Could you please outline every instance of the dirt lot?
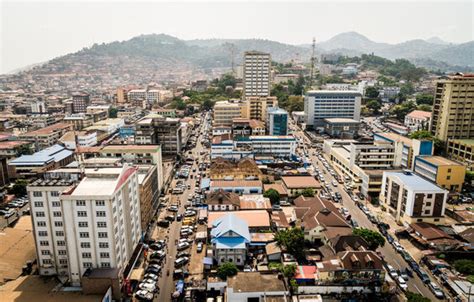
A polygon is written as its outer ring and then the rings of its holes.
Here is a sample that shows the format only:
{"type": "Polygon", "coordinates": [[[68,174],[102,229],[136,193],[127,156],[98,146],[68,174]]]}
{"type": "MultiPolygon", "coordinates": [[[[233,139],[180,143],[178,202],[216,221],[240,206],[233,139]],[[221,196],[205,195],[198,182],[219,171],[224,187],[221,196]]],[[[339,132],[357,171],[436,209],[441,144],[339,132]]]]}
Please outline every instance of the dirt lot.
{"type": "Polygon", "coordinates": [[[84,295],[80,292],[58,292],[54,290],[58,285],[54,278],[46,278],[34,275],[20,277],[14,281],[8,282],[4,285],[0,287],[0,301],[30,302],[31,301],[56,302],[61,302],[63,301],[76,302],[101,301],[102,296],[96,295],[84,295]]]}
{"type": "Polygon", "coordinates": [[[36,258],[35,249],[34,238],[32,230],[31,216],[22,216],[13,228],[9,227],[0,232],[0,285],[7,281],[15,279],[21,274],[22,268],[28,260],[33,260],[36,258]]]}

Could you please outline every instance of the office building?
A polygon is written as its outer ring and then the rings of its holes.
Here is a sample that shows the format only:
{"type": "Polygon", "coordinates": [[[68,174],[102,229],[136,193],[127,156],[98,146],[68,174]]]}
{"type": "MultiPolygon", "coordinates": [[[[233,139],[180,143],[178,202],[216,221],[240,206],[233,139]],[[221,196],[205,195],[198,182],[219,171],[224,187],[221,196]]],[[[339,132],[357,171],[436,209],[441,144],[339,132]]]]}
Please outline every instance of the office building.
{"type": "Polygon", "coordinates": [[[89,94],[85,93],[76,93],[78,94],[73,94],[72,99],[72,105],[73,113],[84,113],[86,112],[86,108],[90,105],[90,98],[89,94]]]}
{"type": "Polygon", "coordinates": [[[270,91],[271,87],[270,83],[271,77],[270,78],[271,70],[271,58],[270,54],[256,51],[249,51],[244,53],[243,72],[243,82],[244,86],[243,93],[243,97],[245,98],[253,96],[265,97],[270,95],[270,91]]]}
{"type": "Polygon", "coordinates": [[[459,161],[467,165],[467,166],[470,171],[474,171],[474,139],[455,139],[453,140],[449,139],[447,148],[448,154],[452,159],[459,161]]]}
{"type": "Polygon", "coordinates": [[[394,217],[396,221],[407,225],[417,222],[442,223],[445,211],[445,208],[448,195],[448,191],[443,189],[423,178],[408,171],[402,172],[383,172],[382,191],[380,195],[380,200],[386,211],[394,217]]]}
{"type": "Polygon", "coordinates": [[[288,113],[286,110],[276,107],[267,109],[267,113],[266,124],[268,135],[274,135],[283,136],[288,135],[288,113]]]}
{"type": "Polygon", "coordinates": [[[306,120],[306,125],[315,129],[324,127],[324,119],[331,118],[346,118],[360,121],[360,112],[362,96],[360,92],[354,91],[342,91],[321,90],[317,91],[308,91],[305,96],[304,103],[304,108],[306,120]]]}
{"type": "Polygon", "coordinates": [[[87,115],[83,113],[79,113],[81,114],[74,114],[64,117],[63,122],[69,124],[73,125],[75,131],[76,130],[81,130],[85,128],[93,125],[94,121],[92,116],[91,115],[87,115]]]}
{"type": "Polygon", "coordinates": [[[168,118],[158,115],[150,115],[145,117],[136,123],[135,138],[135,143],[138,145],[160,145],[162,154],[165,155],[176,155],[182,151],[183,131],[179,118],[168,118]]]}
{"type": "Polygon", "coordinates": [[[278,107],[278,98],[271,96],[266,97],[248,97],[243,103],[241,109],[241,117],[244,118],[259,120],[265,122],[267,119],[267,112],[270,108],[274,108],[278,107]]]}
{"type": "MultiPolygon", "coordinates": [[[[119,168],[106,168],[86,170],[85,176],[78,185],[60,195],[59,207],[56,214],[53,213],[53,217],[62,217],[62,224],[64,228],[65,245],[68,255],[68,273],[71,284],[76,286],[80,285],[82,277],[87,270],[101,268],[118,268],[118,277],[123,273],[137,246],[142,232],[141,228],[138,172],[138,168],[125,165],[119,168]]],[[[43,201],[44,194],[37,194],[33,188],[29,190],[32,205],[37,201],[43,201]]],[[[35,207],[32,214],[35,218],[45,217],[47,213],[40,213],[39,207],[35,207]]]]}
{"type": "Polygon", "coordinates": [[[325,118],[324,121],[324,132],[334,138],[351,139],[358,136],[358,129],[359,131],[360,122],[353,119],[343,118],[325,118]]]}
{"type": "MultiPolygon", "coordinates": [[[[258,120],[238,118],[234,118],[231,130],[231,134],[235,137],[245,137],[254,136],[265,135],[266,130],[264,122],[258,120]]],[[[214,126],[213,129],[214,132],[214,126]]]]}
{"type": "Polygon", "coordinates": [[[474,75],[464,75],[460,74],[444,79],[439,80],[436,84],[435,96],[434,99],[432,113],[431,132],[440,140],[446,142],[450,139],[470,139],[474,138],[474,75]]]}
{"type": "Polygon", "coordinates": [[[46,114],[47,112],[45,104],[45,102],[41,100],[36,100],[31,103],[31,113],[34,114],[46,114]]]}
{"type": "Polygon", "coordinates": [[[242,115],[242,103],[239,101],[219,101],[215,103],[213,110],[213,125],[220,126],[232,126],[233,120],[235,118],[240,118],[242,115]]]}
{"type": "Polygon", "coordinates": [[[73,125],[65,123],[57,123],[50,126],[37,130],[24,133],[19,136],[21,140],[29,141],[33,143],[37,151],[47,148],[56,144],[63,135],[67,132],[73,129],[73,125]]]}
{"type": "Polygon", "coordinates": [[[439,186],[452,192],[461,192],[462,186],[463,185],[466,171],[466,166],[459,163],[440,156],[417,156],[415,160],[414,171],[419,175],[435,183],[439,186]]]}
{"type": "Polygon", "coordinates": [[[78,147],[82,148],[95,146],[97,143],[97,133],[93,131],[69,131],[60,138],[59,141],[60,143],[64,144],[65,147],[70,150],[74,150],[78,147]]]}

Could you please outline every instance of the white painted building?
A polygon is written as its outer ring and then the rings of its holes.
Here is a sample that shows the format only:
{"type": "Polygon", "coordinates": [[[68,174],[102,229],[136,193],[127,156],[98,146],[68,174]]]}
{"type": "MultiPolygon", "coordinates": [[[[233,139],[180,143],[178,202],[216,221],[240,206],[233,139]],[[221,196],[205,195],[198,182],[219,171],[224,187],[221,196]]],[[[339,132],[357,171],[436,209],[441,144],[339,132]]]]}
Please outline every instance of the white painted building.
{"type": "Polygon", "coordinates": [[[244,53],[243,72],[243,80],[244,90],[243,95],[244,97],[259,96],[269,96],[271,87],[270,83],[271,79],[270,77],[271,69],[271,58],[270,54],[256,51],[249,51],[244,53]]]}
{"type": "Polygon", "coordinates": [[[278,158],[290,158],[296,154],[296,139],[292,136],[250,136],[250,137],[237,140],[228,140],[214,139],[211,145],[211,159],[222,157],[228,159],[239,159],[248,157],[253,158],[256,156],[270,156],[278,158]]]}
{"type": "Polygon", "coordinates": [[[39,273],[44,275],[61,274],[67,274],[72,285],[79,286],[84,272],[89,268],[118,268],[120,275],[128,263],[139,241],[141,233],[140,218],[139,186],[137,168],[126,165],[119,168],[106,168],[86,170],[85,176],[78,185],[70,187],[65,185],[46,189],[39,185],[29,186],[28,191],[31,200],[33,225],[35,226],[35,233],[38,255],[47,256],[43,250],[49,250],[49,254],[53,259],[47,261],[45,257],[39,257],[44,266],[39,273]],[[57,263],[62,267],[51,267],[51,263],[57,263]]]}

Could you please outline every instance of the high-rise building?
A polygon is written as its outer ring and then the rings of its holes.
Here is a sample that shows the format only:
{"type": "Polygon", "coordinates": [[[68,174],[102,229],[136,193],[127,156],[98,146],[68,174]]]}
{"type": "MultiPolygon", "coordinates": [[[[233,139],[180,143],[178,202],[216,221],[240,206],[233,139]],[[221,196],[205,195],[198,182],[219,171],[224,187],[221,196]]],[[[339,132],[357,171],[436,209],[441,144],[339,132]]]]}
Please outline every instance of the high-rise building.
{"type": "Polygon", "coordinates": [[[90,98],[89,94],[85,93],[77,93],[72,96],[72,100],[73,112],[76,113],[85,113],[87,108],[90,104],[90,98]]]}
{"type": "Polygon", "coordinates": [[[139,145],[161,145],[162,155],[176,155],[181,152],[183,132],[179,118],[167,118],[160,115],[148,115],[136,123],[135,139],[135,143],[139,145]]]}
{"type": "Polygon", "coordinates": [[[360,119],[360,112],[362,96],[360,92],[354,91],[341,91],[320,90],[316,91],[307,91],[304,101],[304,108],[306,120],[306,125],[315,128],[320,128],[324,126],[324,119],[329,118],[347,118],[359,121],[360,119]]]}
{"type": "Polygon", "coordinates": [[[256,51],[249,51],[244,53],[243,74],[243,82],[244,86],[243,95],[244,97],[257,96],[263,96],[261,97],[269,96],[271,87],[270,84],[271,62],[271,58],[270,54],[256,51]]]}
{"type": "Polygon", "coordinates": [[[440,140],[446,142],[450,139],[469,139],[474,138],[474,75],[462,75],[462,74],[439,80],[436,84],[436,88],[433,106],[431,128],[432,133],[440,140]]]}
{"type": "Polygon", "coordinates": [[[267,131],[269,135],[275,135],[279,136],[281,135],[285,136],[288,135],[288,113],[286,110],[276,107],[272,108],[269,108],[267,112],[267,119],[266,123],[267,131]]]}
{"type": "Polygon", "coordinates": [[[31,204],[31,208],[40,274],[45,275],[61,275],[68,276],[72,285],[80,285],[82,277],[88,269],[107,268],[118,268],[118,278],[123,272],[136,248],[142,233],[140,211],[138,168],[126,165],[116,168],[98,168],[85,171],[85,176],[76,186],[63,180],[39,180],[31,184],[27,189],[31,204]]]}

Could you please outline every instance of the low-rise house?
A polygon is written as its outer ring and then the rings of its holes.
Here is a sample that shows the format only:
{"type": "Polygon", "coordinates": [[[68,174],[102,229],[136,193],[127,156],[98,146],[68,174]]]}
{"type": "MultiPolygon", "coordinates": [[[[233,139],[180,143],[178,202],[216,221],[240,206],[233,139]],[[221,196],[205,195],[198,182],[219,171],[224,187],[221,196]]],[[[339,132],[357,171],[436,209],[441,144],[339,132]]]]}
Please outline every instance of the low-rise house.
{"type": "Polygon", "coordinates": [[[269,191],[267,190],[273,189],[277,191],[280,195],[280,201],[287,201],[288,199],[288,193],[282,183],[275,183],[273,184],[264,184],[264,192],[269,191]]]}
{"type": "Polygon", "coordinates": [[[442,230],[436,226],[432,224],[423,222],[409,224],[412,231],[410,234],[418,243],[426,248],[434,249],[442,251],[456,249],[461,245],[461,242],[455,239],[442,230]]]}
{"type": "Polygon", "coordinates": [[[209,211],[234,211],[240,209],[240,202],[239,195],[235,193],[231,192],[227,192],[221,189],[216,191],[209,193],[207,197],[206,202],[209,211]]]}
{"type": "Polygon", "coordinates": [[[426,130],[429,128],[430,124],[431,116],[431,112],[429,112],[418,110],[414,110],[405,116],[404,125],[410,129],[410,131],[426,130]]]}
{"type": "Polygon", "coordinates": [[[260,194],[246,194],[240,196],[240,209],[243,210],[270,210],[272,207],[270,200],[270,199],[260,194]]]}
{"type": "Polygon", "coordinates": [[[73,125],[65,123],[57,123],[50,126],[40,129],[33,131],[20,134],[20,139],[32,142],[35,146],[36,151],[38,151],[52,146],[56,144],[61,137],[67,132],[73,129],[73,125]]]}
{"type": "Polygon", "coordinates": [[[250,237],[249,228],[245,220],[241,219],[232,213],[228,213],[212,222],[211,239],[214,260],[215,259],[218,265],[220,265],[226,262],[232,262],[239,266],[244,266],[247,255],[248,243],[249,245],[251,239],[250,237]]]}
{"type": "Polygon", "coordinates": [[[233,192],[239,194],[262,194],[262,182],[259,180],[211,180],[210,187],[210,191],[223,190],[227,192],[233,192]]]}
{"type": "Polygon", "coordinates": [[[306,189],[313,189],[316,195],[321,186],[320,183],[312,176],[283,176],[282,181],[285,191],[288,192],[288,197],[295,197],[300,195],[306,189]]]}
{"type": "Polygon", "coordinates": [[[341,235],[330,239],[328,242],[329,247],[333,250],[334,254],[344,251],[349,250],[369,250],[369,246],[367,242],[360,236],[350,234],[352,235],[341,235]]]}
{"type": "Polygon", "coordinates": [[[230,213],[245,221],[249,228],[251,232],[264,231],[270,230],[270,220],[268,212],[265,210],[242,210],[240,211],[231,211],[233,212],[225,211],[213,211],[208,213],[208,229],[212,228],[214,222],[224,216],[230,213]]]}
{"type": "Polygon", "coordinates": [[[259,272],[240,272],[235,276],[228,278],[226,292],[227,301],[237,302],[260,301],[273,301],[278,302],[289,301],[290,297],[289,291],[286,287],[282,278],[275,274],[262,274],[259,272]]]}
{"type": "Polygon", "coordinates": [[[383,282],[385,277],[385,273],[382,259],[373,251],[346,251],[338,253],[338,257],[342,264],[343,269],[334,271],[332,282],[348,285],[360,285],[369,286],[367,285],[380,286],[383,282]]]}
{"type": "Polygon", "coordinates": [[[216,158],[212,163],[210,167],[210,178],[216,180],[233,180],[258,179],[263,180],[263,174],[253,159],[247,158],[242,159],[238,161],[233,161],[227,160],[223,158],[216,158]]]}
{"type": "Polygon", "coordinates": [[[277,242],[270,242],[272,243],[268,243],[265,247],[265,251],[267,256],[268,261],[280,261],[282,252],[280,247],[279,247],[277,242]]]}

